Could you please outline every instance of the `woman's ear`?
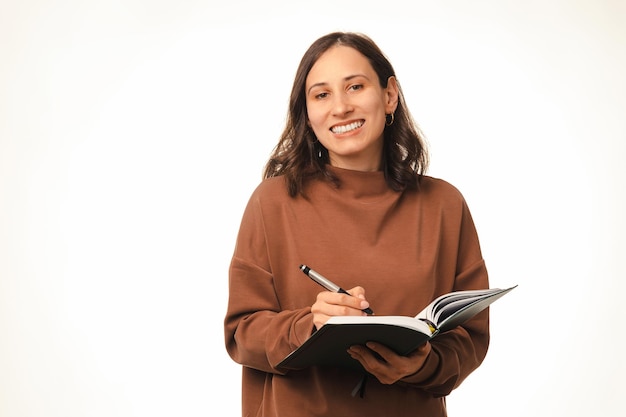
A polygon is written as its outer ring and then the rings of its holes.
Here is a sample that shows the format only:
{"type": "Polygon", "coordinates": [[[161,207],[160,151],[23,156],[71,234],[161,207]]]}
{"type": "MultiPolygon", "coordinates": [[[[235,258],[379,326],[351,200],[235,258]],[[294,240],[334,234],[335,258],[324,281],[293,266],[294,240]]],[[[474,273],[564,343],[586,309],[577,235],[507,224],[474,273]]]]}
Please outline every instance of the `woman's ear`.
{"type": "Polygon", "coordinates": [[[387,114],[392,113],[396,110],[398,104],[399,94],[399,90],[397,82],[395,76],[390,76],[387,81],[387,86],[384,91],[386,99],[386,103],[385,105],[387,114]]]}

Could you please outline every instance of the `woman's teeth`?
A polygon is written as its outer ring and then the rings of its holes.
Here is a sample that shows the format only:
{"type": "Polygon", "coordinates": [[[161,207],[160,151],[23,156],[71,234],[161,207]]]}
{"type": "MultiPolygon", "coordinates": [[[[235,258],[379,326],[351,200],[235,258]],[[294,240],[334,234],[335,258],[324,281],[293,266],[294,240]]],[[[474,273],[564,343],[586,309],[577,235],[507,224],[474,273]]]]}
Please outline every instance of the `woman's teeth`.
{"type": "Polygon", "coordinates": [[[342,134],[356,129],[362,126],[364,122],[362,121],[358,121],[345,125],[332,127],[331,130],[334,133],[338,134],[342,134]]]}

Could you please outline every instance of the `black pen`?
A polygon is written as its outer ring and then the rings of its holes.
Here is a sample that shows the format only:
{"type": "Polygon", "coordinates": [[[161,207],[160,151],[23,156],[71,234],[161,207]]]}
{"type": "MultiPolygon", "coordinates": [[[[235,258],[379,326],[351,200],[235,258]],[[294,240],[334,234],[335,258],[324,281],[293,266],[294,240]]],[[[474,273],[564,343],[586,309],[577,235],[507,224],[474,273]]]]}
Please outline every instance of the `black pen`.
{"type": "MultiPolygon", "coordinates": [[[[329,291],[351,295],[347,291],[343,289],[317,272],[305,265],[300,265],[301,271],[314,281],[329,291]]],[[[373,311],[369,308],[361,310],[369,315],[374,315],[373,311]]]]}

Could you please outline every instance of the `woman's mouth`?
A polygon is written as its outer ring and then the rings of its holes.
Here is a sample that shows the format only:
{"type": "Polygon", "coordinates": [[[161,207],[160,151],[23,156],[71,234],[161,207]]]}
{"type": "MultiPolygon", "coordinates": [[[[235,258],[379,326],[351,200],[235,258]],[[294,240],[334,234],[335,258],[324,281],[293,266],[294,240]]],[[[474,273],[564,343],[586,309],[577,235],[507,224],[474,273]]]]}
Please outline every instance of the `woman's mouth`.
{"type": "Polygon", "coordinates": [[[336,134],[343,134],[354,130],[359,128],[363,125],[365,121],[364,120],[360,120],[344,125],[338,125],[331,127],[331,131],[336,134]]]}

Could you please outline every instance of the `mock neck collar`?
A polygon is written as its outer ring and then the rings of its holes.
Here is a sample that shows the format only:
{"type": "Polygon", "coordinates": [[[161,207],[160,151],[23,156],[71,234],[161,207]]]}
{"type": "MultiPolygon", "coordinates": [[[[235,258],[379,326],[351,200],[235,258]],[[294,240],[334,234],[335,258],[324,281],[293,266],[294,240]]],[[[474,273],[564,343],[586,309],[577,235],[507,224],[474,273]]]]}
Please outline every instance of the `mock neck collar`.
{"type": "Polygon", "coordinates": [[[385,179],[383,171],[359,171],[336,167],[328,164],[327,167],[340,181],[338,192],[345,195],[346,197],[371,199],[370,198],[382,197],[387,194],[393,192],[388,186],[385,179]]]}

